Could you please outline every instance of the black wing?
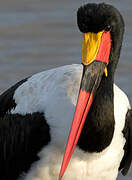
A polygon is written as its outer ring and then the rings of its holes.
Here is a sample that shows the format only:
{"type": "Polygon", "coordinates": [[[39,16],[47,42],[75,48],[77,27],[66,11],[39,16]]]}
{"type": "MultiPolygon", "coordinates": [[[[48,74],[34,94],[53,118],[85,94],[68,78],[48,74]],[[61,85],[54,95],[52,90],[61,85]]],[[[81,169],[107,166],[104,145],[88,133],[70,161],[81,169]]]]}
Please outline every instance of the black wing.
{"type": "Polygon", "coordinates": [[[32,163],[40,159],[37,155],[37,154],[41,149],[43,147],[49,143],[50,142],[50,138],[49,127],[44,117],[44,114],[40,113],[34,113],[32,114],[27,114],[23,116],[18,114],[7,114],[3,117],[5,118],[0,118],[0,180],[14,180],[18,179],[19,176],[28,171],[32,163]]]}
{"type": "Polygon", "coordinates": [[[16,107],[16,104],[13,98],[15,92],[17,88],[25,82],[28,80],[24,79],[13,86],[6,91],[1,95],[0,96],[0,180],[16,180],[23,173],[27,172],[29,169],[32,163],[40,159],[37,155],[41,148],[48,144],[50,141],[50,136],[49,127],[45,119],[44,114],[38,112],[31,114],[22,115],[18,114],[12,114],[11,115],[10,110],[16,107]]]}
{"type": "Polygon", "coordinates": [[[125,151],[124,156],[121,162],[119,170],[121,170],[122,174],[125,175],[126,175],[131,165],[132,159],[132,110],[128,110],[127,115],[126,113],[126,118],[125,127],[123,131],[124,136],[126,140],[126,145],[125,143],[124,149],[125,151]]]}
{"type": "Polygon", "coordinates": [[[17,88],[22,84],[27,81],[27,77],[26,79],[22,80],[21,81],[17,83],[2,94],[0,96],[0,117],[3,117],[6,113],[10,112],[10,111],[13,107],[14,109],[16,105],[14,100],[13,99],[14,93],[17,88]]]}

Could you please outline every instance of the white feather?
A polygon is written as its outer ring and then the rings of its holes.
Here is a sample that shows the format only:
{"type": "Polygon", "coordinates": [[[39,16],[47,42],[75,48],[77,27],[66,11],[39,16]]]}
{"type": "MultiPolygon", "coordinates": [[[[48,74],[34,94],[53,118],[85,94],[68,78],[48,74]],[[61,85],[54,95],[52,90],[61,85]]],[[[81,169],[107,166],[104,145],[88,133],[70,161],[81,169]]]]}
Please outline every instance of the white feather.
{"type": "MultiPolygon", "coordinates": [[[[74,112],[81,80],[82,72],[82,65],[70,65],[66,66],[39,73],[33,76],[26,82],[17,89],[14,95],[14,99],[17,105],[15,109],[12,110],[12,113],[16,113],[23,114],[37,112],[44,112],[48,123],[50,125],[51,141],[48,146],[43,148],[39,154],[40,160],[32,165],[32,167],[27,175],[26,175],[21,179],[26,180],[57,180],[64,152],[65,145],[67,140],[74,112]]],[[[114,105],[115,125],[115,129],[113,139],[110,145],[103,152],[99,153],[87,153],[80,150],[76,148],[71,160],[71,162],[68,167],[62,180],[116,180],[120,163],[124,153],[123,149],[125,142],[122,132],[125,124],[125,118],[127,111],[130,107],[128,99],[126,95],[114,84],[114,105]]]]}

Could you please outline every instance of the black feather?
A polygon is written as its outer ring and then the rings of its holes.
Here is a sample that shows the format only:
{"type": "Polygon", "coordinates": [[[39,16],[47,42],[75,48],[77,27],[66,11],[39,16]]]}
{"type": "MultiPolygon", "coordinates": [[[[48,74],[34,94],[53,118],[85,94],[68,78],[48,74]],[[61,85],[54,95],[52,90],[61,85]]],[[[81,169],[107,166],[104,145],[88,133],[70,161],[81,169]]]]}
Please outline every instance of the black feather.
{"type": "Polygon", "coordinates": [[[120,165],[119,170],[121,170],[122,174],[125,175],[126,175],[130,167],[132,160],[132,110],[128,110],[126,117],[125,128],[124,126],[123,133],[126,140],[126,142],[124,148],[124,156],[122,160],[120,165]]]}
{"type": "Polygon", "coordinates": [[[105,4],[106,3],[96,4],[91,4],[91,3],[80,7],[77,12],[77,23],[79,28],[81,32],[85,33],[90,32],[94,32],[96,33],[103,30],[108,30],[108,26],[110,30],[115,31],[116,26],[121,25],[119,24],[124,24],[123,18],[122,17],[119,11],[111,5],[105,4]]]}
{"type": "Polygon", "coordinates": [[[6,113],[10,112],[10,110],[16,107],[16,104],[13,98],[14,94],[16,89],[25,82],[27,81],[27,77],[26,79],[24,79],[17,83],[13,86],[7,90],[2,94],[0,96],[0,117],[3,117],[6,113]]]}
{"type": "Polygon", "coordinates": [[[32,114],[27,114],[23,116],[18,114],[7,114],[3,117],[5,118],[0,118],[0,180],[15,180],[23,173],[27,172],[31,166],[32,163],[38,160],[39,160],[39,158],[37,154],[41,149],[43,147],[47,145],[50,141],[50,130],[48,125],[45,119],[44,114],[40,113],[34,113],[32,114]]]}

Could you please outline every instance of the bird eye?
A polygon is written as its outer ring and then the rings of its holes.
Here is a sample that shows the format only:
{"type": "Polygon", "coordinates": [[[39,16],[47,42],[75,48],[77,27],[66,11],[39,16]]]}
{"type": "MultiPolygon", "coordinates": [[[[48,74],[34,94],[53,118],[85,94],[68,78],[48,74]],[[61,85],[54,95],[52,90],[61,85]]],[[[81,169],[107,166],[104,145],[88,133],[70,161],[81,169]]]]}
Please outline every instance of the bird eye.
{"type": "Polygon", "coordinates": [[[109,25],[105,28],[105,31],[108,31],[106,32],[111,31],[111,26],[109,25]]]}

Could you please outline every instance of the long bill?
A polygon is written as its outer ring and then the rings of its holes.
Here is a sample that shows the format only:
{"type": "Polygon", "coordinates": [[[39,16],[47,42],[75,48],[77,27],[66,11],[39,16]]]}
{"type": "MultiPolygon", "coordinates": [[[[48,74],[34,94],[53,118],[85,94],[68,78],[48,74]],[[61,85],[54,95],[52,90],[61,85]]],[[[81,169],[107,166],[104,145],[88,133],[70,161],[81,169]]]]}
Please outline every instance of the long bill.
{"type": "Polygon", "coordinates": [[[96,34],[92,33],[83,34],[82,58],[82,63],[84,66],[84,68],[79,92],[78,99],[75,111],[69,136],[66,147],[62,164],[59,176],[59,180],[61,180],[62,177],[67,167],[75,148],[79,138],[85,122],[87,116],[93,101],[94,96],[103,76],[104,72],[107,77],[107,66],[109,62],[109,58],[111,46],[111,43],[110,32],[106,32],[102,31],[96,34]]]}

